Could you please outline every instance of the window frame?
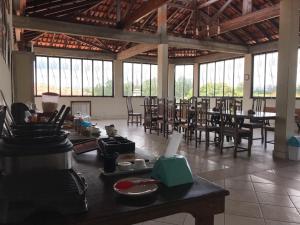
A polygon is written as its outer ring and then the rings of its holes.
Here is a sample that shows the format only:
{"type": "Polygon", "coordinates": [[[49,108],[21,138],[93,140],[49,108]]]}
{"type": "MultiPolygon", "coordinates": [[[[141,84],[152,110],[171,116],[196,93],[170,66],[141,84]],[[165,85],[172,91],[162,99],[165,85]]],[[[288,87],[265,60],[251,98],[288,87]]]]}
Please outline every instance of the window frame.
{"type": "MultiPolygon", "coordinates": [[[[234,72],[235,68],[235,60],[240,59],[244,59],[246,58],[242,56],[240,57],[233,57],[220,60],[207,62],[201,63],[199,63],[198,68],[198,87],[197,94],[199,98],[203,97],[208,98],[215,98],[230,97],[239,98],[243,98],[243,96],[234,96],[235,86],[235,76],[234,72]],[[215,68],[214,85],[214,96],[208,96],[207,94],[207,71],[206,73],[206,96],[201,96],[200,93],[200,66],[206,64],[207,66],[207,70],[208,72],[208,64],[211,64],[209,63],[213,63],[215,64],[215,68]],[[225,62],[230,60],[233,60],[233,76],[232,91],[232,95],[230,96],[224,96],[224,92],[225,70],[225,62]],[[222,62],[222,61],[224,62],[223,77],[223,95],[221,96],[215,96],[215,92],[216,70],[216,65],[218,62],[222,62]]],[[[243,73],[244,75],[244,72],[243,73]]]]}
{"type": "Polygon", "coordinates": [[[185,84],[185,66],[192,66],[193,68],[193,82],[192,89],[193,95],[191,96],[194,96],[194,84],[195,80],[194,73],[194,64],[175,64],[174,71],[174,86],[173,84],[174,92],[174,97],[176,97],[176,66],[184,66],[184,72],[183,87],[183,94],[184,96],[185,88],[184,90],[185,84]]]}
{"type": "Polygon", "coordinates": [[[37,65],[36,61],[37,57],[46,57],[47,59],[47,76],[48,82],[47,87],[49,93],[49,58],[58,58],[59,60],[59,93],[58,93],[60,97],[82,97],[86,98],[86,97],[90,98],[109,97],[111,97],[110,98],[115,96],[114,86],[115,82],[114,77],[114,67],[113,60],[100,59],[96,59],[75,57],[48,55],[43,55],[39,54],[34,57],[34,79],[36,83],[34,85],[34,97],[40,97],[43,95],[38,95],[37,92],[38,86],[36,80],[37,82],[37,65]],[[94,61],[101,61],[102,63],[102,78],[104,82],[104,62],[110,62],[112,65],[112,95],[104,95],[104,83],[103,86],[102,95],[94,95],[94,61]],[[61,95],[61,59],[70,59],[70,68],[71,78],[70,76],[71,82],[71,95],[61,95]],[[72,74],[73,76],[72,67],[72,62],[73,58],[75,60],[80,60],[81,62],[81,84],[82,94],[80,95],[73,95],[73,87],[72,74]],[[83,95],[84,83],[83,78],[83,61],[85,60],[90,60],[92,63],[92,95],[83,95]]]}
{"type": "Polygon", "coordinates": [[[151,80],[152,78],[152,71],[151,69],[152,65],[158,66],[157,64],[151,63],[146,63],[134,61],[123,61],[122,64],[122,96],[126,98],[126,97],[141,98],[148,97],[143,95],[143,65],[149,65],[150,69],[150,95],[148,96],[155,97],[158,95],[153,95],[151,94],[152,84],[151,80]],[[133,93],[133,85],[134,87],[133,81],[133,77],[134,73],[133,66],[135,64],[140,64],[141,66],[141,95],[139,96],[134,96],[133,93]],[[132,90],[132,95],[125,95],[124,90],[124,64],[127,63],[131,64],[132,70],[131,76],[132,80],[131,84],[132,90]]]}
{"type": "MultiPolygon", "coordinates": [[[[252,68],[251,75],[251,87],[250,98],[257,98],[272,99],[276,99],[276,97],[265,97],[265,93],[266,77],[266,65],[267,61],[266,59],[266,55],[269,54],[274,53],[279,51],[274,50],[273,51],[269,51],[260,53],[253,54],[252,57],[251,70],[252,68]],[[264,96],[253,96],[254,80],[254,57],[258,55],[262,55],[264,54],[265,56],[265,61],[264,78],[264,96]]],[[[278,61],[277,63],[277,68],[278,66],[278,61]]],[[[277,77],[278,75],[278,70],[277,72],[277,77]]],[[[300,99],[300,97],[297,98],[300,99]]],[[[278,55],[279,57],[279,54],[278,55]]],[[[279,58],[278,59],[279,61],[279,58]]],[[[277,96],[277,93],[276,94],[277,96]]]]}

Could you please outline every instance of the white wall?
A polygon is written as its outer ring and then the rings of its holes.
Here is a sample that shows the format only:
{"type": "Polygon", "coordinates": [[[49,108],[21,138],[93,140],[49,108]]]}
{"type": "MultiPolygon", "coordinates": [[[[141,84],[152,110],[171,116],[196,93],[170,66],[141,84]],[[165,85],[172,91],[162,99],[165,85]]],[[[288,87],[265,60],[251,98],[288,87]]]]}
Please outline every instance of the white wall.
{"type": "MultiPolygon", "coordinates": [[[[12,100],[12,88],[11,79],[12,81],[11,72],[9,66],[6,64],[4,59],[2,56],[2,54],[0,54],[0,88],[4,93],[6,100],[8,104],[11,104],[12,100]]],[[[7,17],[11,34],[10,40],[13,40],[12,36],[13,32],[12,25],[12,3],[10,0],[10,8],[11,12],[9,13],[7,17]]],[[[1,101],[0,104],[3,104],[1,101]]],[[[12,47],[11,45],[10,48],[12,47]]]]}

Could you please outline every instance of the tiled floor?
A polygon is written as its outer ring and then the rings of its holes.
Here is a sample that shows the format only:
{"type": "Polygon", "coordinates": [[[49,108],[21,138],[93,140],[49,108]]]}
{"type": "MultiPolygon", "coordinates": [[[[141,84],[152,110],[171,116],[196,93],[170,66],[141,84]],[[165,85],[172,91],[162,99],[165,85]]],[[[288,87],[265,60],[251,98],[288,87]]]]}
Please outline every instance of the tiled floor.
{"type": "MultiPolygon", "coordinates": [[[[274,160],[272,157],[272,144],[265,150],[259,141],[255,141],[253,147],[251,159],[247,157],[247,153],[240,153],[236,159],[233,158],[232,150],[229,149],[221,156],[217,148],[211,147],[206,152],[203,144],[196,148],[193,142],[188,145],[182,142],[179,154],[185,155],[189,162],[194,175],[203,177],[224,187],[229,190],[231,194],[227,197],[225,213],[220,215],[215,216],[215,225],[300,225],[300,163],[283,160],[274,160]]],[[[136,142],[136,147],[147,153],[149,153],[159,156],[163,152],[168,141],[162,137],[155,134],[145,134],[142,127],[131,126],[127,127],[126,123],[123,119],[118,121],[102,121],[98,123],[101,126],[114,123],[120,134],[136,142]]],[[[193,216],[183,213],[142,223],[144,225],[193,225],[194,221],[193,216]]]]}

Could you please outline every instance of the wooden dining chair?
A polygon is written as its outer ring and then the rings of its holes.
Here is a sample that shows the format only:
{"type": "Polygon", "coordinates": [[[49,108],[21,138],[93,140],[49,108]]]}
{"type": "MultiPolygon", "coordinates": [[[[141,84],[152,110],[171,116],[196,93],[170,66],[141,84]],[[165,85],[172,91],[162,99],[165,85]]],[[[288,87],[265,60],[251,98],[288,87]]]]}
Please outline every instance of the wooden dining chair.
{"type": "Polygon", "coordinates": [[[176,127],[176,102],[175,100],[171,100],[167,99],[166,104],[166,113],[165,130],[165,135],[168,139],[168,135],[173,133],[173,132],[176,127]]]}
{"type": "Polygon", "coordinates": [[[224,111],[224,109],[222,106],[224,102],[221,102],[220,113],[220,120],[221,118],[220,127],[220,150],[222,155],[223,153],[223,149],[228,148],[234,148],[234,157],[237,157],[237,153],[247,151],[249,157],[251,156],[252,138],[252,134],[250,130],[245,129],[241,129],[239,125],[240,120],[238,118],[236,113],[237,109],[235,101],[234,100],[233,110],[228,112],[224,111]],[[224,139],[225,135],[227,138],[228,136],[233,138],[234,142],[234,146],[228,146],[224,147],[224,139]],[[248,147],[246,148],[240,145],[242,137],[243,138],[244,138],[248,139],[248,147]],[[230,115],[233,119],[233,124],[228,124],[226,120],[226,119],[230,115]]]}
{"type": "Polygon", "coordinates": [[[179,132],[184,132],[184,137],[186,142],[188,140],[190,128],[189,113],[189,101],[185,99],[180,99],[179,108],[178,126],[179,128],[178,127],[179,132]]]}
{"type": "MultiPolygon", "coordinates": [[[[256,129],[260,129],[261,133],[261,137],[255,137],[257,138],[252,137],[253,140],[257,140],[261,139],[261,142],[263,145],[264,141],[264,122],[266,121],[259,119],[252,118],[248,121],[250,122],[244,122],[242,125],[243,128],[245,128],[249,129],[252,133],[253,135],[253,131],[256,129]]],[[[264,98],[253,98],[252,106],[252,110],[256,113],[263,112],[265,112],[266,103],[266,99],[264,98]]]]}
{"type": "Polygon", "coordinates": [[[146,97],[144,99],[144,131],[146,132],[148,128],[151,134],[152,132],[152,130],[156,130],[157,126],[157,106],[158,105],[152,104],[157,102],[155,98],[155,101],[153,101],[153,99],[154,98],[146,97]]]}
{"type": "Polygon", "coordinates": [[[157,114],[156,119],[157,117],[156,124],[157,134],[162,133],[165,137],[165,132],[166,114],[166,110],[165,99],[163,98],[158,98],[157,101],[157,108],[156,112],[157,114]]]}
{"type": "Polygon", "coordinates": [[[196,110],[197,108],[196,117],[195,136],[195,144],[196,148],[199,142],[200,144],[202,140],[202,132],[206,133],[205,134],[205,137],[206,149],[211,143],[218,144],[216,143],[217,139],[216,135],[219,134],[220,128],[217,124],[213,123],[212,122],[211,118],[211,114],[208,114],[209,104],[208,100],[205,99],[200,102],[197,103],[197,105],[196,110]],[[214,140],[213,142],[210,141],[210,133],[212,133],[212,131],[215,135],[214,140]]]}
{"type": "Polygon", "coordinates": [[[132,102],[132,98],[133,97],[129,96],[127,97],[126,98],[126,102],[128,115],[127,120],[127,125],[132,124],[136,124],[137,126],[142,124],[142,115],[141,113],[137,113],[133,111],[132,102]]]}

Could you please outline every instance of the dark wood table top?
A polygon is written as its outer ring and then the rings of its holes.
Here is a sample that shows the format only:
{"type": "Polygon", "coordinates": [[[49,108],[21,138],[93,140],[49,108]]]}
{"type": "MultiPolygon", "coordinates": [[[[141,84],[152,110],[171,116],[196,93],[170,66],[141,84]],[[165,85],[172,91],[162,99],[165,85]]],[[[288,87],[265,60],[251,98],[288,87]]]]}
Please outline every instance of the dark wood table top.
{"type": "MultiPolygon", "coordinates": [[[[257,119],[276,119],[276,113],[272,112],[255,112],[255,114],[249,114],[248,111],[237,111],[236,113],[237,117],[240,117],[246,119],[254,118],[257,119]]],[[[207,113],[212,114],[220,114],[220,112],[218,111],[214,111],[211,109],[207,111],[209,112],[207,113]]],[[[226,111],[222,113],[225,115],[230,115],[234,114],[226,111]]]]}
{"type": "MultiPolygon", "coordinates": [[[[213,224],[213,215],[224,212],[225,197],[229,192],[220,187],[196,176],[194,184],[183,185],[171,188],[169,188],[163,185],[159,185],[159,189],[155,194],[145,198],[138,198],[136,199],[123,197],[115,193],[112,188],[114,183],[118,178],[103,178],[99,177],[99,168],[101,163],[97,160],[95,151],[74,157],[74,168],[83,174],[88,184],[87,198],[89,209],[87,213],[79,215],[75,215],[64,217],[52,217],[46,221],[44,218],[34,218],[39,222],[31,221],[25,224],[35,225],[40,223],[47,225],[58,225],[62,224],[67,225],[84,224],[97,225],[95,224],[104,225],[127,225],[145,221],[181,212],[188,212],[194,215],[199,222],[197,224],[207,223],[207,225],[213,224]]],[[[150,177],[150,174],[145,174],[138,177],[150,177]]]]}

